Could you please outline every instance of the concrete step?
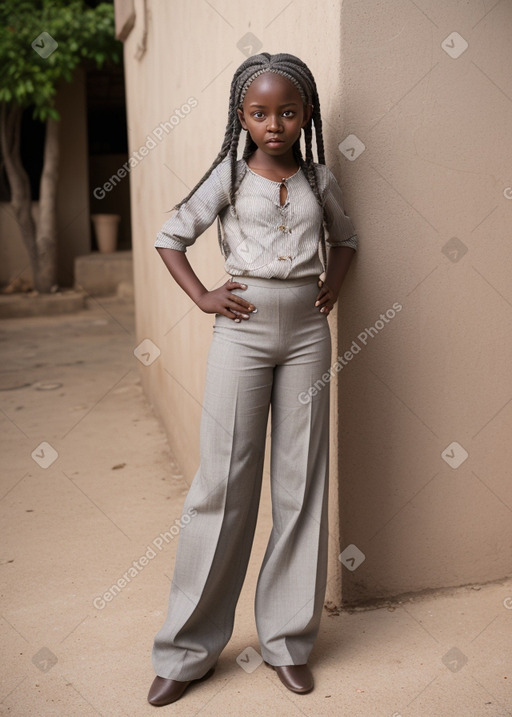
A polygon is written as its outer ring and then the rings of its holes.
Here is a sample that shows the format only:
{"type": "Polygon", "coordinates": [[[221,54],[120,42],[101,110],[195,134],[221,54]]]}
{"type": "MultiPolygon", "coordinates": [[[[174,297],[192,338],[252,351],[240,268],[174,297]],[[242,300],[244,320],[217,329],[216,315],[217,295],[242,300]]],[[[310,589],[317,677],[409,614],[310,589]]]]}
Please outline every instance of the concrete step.
{"type": "Polygon", "coordinates": [[[84,309],[86,305],[86,293],[79,290],[66,290],[50,294],[39,294],[35,292],[0,295],[0,319],[42,316],[50,316],[73,313],[84,309]]]}
{"type": "Polygon", "coordinates": [[[95,252],[75,258],[75,285],[77,289],[83,290],[92,296],[116,295],[119,284],[133,284],[133,270],[132,251],[117,251],[112,253],[103,253],[95,252]]]}

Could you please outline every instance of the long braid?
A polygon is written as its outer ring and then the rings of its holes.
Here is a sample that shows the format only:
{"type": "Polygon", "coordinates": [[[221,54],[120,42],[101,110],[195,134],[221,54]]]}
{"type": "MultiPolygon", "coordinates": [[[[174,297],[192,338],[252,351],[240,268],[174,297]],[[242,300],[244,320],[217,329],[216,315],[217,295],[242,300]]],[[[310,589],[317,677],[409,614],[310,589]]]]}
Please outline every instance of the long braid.
{"type": "Polygon", "coordinates": [[[252,139],[250,133],[247,133],[245,147],[243,153],[243,159],[247,160],[253,152],[257,149],[257,145],[252,139]]]}
{"type": "MultiPolygon", "coordinates": [[[[261,53],[250,57],[239,66],[232,79],[230,90],[228,117],[224,138],[220,151],[211,166],[187,196],[173,208],[177,209],[188,200],[207,179],[215,168],[228,156],[230,162],[231,182],[229,199],[234,211],[237,173],[237,162],[238,146],[242,127],[236,109],[242,109],[245,95],[252,82],[261,75],[267,72],[274,72],[287,78],[300,93],[303,103],[313,105],[312,117],[304,128],[305,159],[302,154],[299,137],[293,147],[294,156],[305,176],[319,204],[323,206],[314,165],[313,152],[313,126],[315,131],[317,160],[319,164],[325,164],[325,158],[322,123],[319,98],[315,80],[308,66],[294,55],[283,53],[272,55],[268,53],[261,53]]],[[[257,147],[248,132],[242,158],[247,160],[257,147]]],[[[322,221],[320,242],[325,266],[326,265],[325,226],[322,221]]]]}

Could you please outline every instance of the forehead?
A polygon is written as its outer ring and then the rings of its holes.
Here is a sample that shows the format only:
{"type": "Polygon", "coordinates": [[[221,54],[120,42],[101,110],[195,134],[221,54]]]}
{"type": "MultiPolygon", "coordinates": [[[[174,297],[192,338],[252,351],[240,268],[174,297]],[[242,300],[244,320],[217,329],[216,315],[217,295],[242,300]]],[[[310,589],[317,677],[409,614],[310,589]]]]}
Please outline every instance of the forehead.
{"type": "Polygon", "coordinates": [[[278,102],[281,103],[290,102],[302,103],[301,96],[297,88],[285,77],[274,72],[265,72],[256,78],[249,87],[246,93],[243,104],[247,105],[254,102],[264,104],[270,102],[278,102]]]}

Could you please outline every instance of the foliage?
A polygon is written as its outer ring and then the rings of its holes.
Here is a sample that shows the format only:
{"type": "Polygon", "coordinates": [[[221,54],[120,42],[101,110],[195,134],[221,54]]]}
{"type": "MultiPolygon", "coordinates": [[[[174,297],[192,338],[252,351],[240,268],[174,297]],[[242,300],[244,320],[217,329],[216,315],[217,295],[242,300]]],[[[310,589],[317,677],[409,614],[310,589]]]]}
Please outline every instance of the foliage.
{"type": "Polygon", "coordinates": [[[80,64],[90,62],[100,67],[107,61],[120,62],[122,55],[122,43],[115,39],[113,4],[101,3],[94,9],[90,8],[81,0],[3,0],[0,4],[0,103],[13,103],[23,108],[33,106],[33,117],[43,121],[50,117],[57,120],[59,116],[54,104],[58,86],[61,80],[71,81],[74,69],[80,64]],[[48,33],[58,44],[57,49],[44,59],[32,48],[32,43],[43,32],[48,33]]]}

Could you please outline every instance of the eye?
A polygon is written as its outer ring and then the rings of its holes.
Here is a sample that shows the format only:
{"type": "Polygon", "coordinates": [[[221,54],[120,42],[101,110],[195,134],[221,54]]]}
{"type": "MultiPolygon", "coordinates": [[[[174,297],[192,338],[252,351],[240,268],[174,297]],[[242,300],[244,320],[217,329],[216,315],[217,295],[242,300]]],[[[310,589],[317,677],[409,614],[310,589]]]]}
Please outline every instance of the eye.
{"type": "Polygon", "coordinates": [[[295,114],[296,113],[292,110],[285,110],[283,113],[283,115],[289,117],[293,117],[295,114]]]}
{"type": "Polygon", "coordinates": [[[260,119],[263,115],[263,112],[261,111],[257,111],[253,113],[253,117],[256,119],[260,119]]]}

